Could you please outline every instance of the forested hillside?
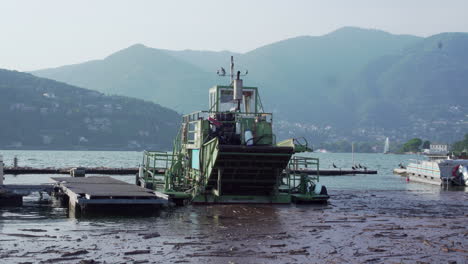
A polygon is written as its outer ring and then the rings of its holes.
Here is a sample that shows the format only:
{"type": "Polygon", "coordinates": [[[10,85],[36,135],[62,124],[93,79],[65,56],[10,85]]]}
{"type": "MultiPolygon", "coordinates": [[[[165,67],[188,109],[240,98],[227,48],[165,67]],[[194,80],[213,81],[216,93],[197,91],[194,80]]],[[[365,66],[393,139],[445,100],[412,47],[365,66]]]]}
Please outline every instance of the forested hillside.
{"type": "Polygon", "coordinates": [[[168,150],[171,146],[173,138],[177,132],[180,117],[176,112],[147,101],[121,96],[107,96],[99,92],[76,87],[63,83],[47,79],[36,77],[30,74],[14,71],[0,70],[0,119],[2,124],[0,130],[0,148],[51,149],[156,149],[168,150]]]}

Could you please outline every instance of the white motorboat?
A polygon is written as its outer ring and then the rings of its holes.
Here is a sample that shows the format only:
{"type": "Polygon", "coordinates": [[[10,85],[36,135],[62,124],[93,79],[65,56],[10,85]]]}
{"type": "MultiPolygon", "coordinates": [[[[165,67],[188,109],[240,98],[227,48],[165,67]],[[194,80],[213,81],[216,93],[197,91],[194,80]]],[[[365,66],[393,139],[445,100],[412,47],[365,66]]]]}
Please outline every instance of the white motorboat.
{"type": "Polygon", "coordinates": [[[422,182],[439,185],[446,185],[468,186],[468,160],[464,159],[451,159],[446,156],[430,156],[428,160],[419,160],[410,162],[406,167],[406,174],[410,180],[422,182]]]}

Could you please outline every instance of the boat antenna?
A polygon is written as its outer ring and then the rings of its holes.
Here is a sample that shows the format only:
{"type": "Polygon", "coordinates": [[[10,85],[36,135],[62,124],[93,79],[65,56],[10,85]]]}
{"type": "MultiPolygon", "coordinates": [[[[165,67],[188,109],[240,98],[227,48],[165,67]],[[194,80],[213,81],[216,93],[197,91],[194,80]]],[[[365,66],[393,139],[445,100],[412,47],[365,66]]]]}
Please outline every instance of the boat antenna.
{"type": "MultiPolygon", "coordinates": [[[[242,103],[243,97],[243,80],[239,77],[243,76],[247,76],[248,72],[247,70],[243,75],[240,71],[235,72],[234,62],[234,58],[235,57],[231,56],[230,73],[230,77],[231,81],[229,85],[233,87],[233,95],[232,100],[237,103],[235,108],[232,110],[237,112],[240,111],[241,101],[242,103]]],[[[226,76],[226,72],[224,68],[222,66],[217,72],[218,75],[223,77],[226,76]]]]}
{"type": "Polygon", "coordinates": [[[231,57],[231,65],[230,69],[231,83],[232,85],[234,78],[234,60],[232,55],[231,57]]]}
{"type": "MultiPolygon", "coordinates": [[[[230,85],[233,85],[234,80],[239,79],[240,79],[241,76],[245,76],[248,75],[248,70],[247,70],[243,73],[242,73],[239,71],[236,72],[235,70],[234,61],[234,56],[231,56],[230,73],[229,75],[230,79],[230,85]]],[[[221,68],[217,71],[217,75],[223,77],[227,76],[226,75],[226,71],[223,67],[219,67],[221,68]]]]}

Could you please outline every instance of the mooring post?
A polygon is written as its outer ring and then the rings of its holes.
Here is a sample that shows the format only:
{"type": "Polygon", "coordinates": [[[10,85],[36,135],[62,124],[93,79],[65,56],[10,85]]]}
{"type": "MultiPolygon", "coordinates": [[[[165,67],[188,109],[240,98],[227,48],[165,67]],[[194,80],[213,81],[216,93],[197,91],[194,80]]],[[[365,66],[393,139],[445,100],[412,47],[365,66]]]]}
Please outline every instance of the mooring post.
{"type": "Polygon", "coordinates": [[[0,155],[0,185],[3,185],[4,178],[4,174],[3,167],[4,169],[3,161],[3,157],[4,156],[0,155]]]}
{"type": "Polygon", "coordinates": [[[222,173],[223,169],[219,168],[218,171],[218,179],[217,184],[218,196],[221,196],[221,192],[222,178],[222,173]]]}
{"type": "Polygon", "coordinates": [[[69,197],[68,203],[68,209],[69,217],[74,218],[79,217],[81,214],[81,209],[78,204],[73,198],[69,197]]]}

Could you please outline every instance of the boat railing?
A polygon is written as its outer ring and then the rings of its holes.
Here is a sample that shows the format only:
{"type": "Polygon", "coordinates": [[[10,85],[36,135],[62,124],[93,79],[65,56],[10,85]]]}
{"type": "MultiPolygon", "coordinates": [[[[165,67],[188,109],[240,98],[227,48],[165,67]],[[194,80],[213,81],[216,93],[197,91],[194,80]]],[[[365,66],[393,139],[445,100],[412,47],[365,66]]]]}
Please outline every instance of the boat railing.
{"type": "Polygon", "coordinates": [[[176,155],[171,152],[150,151],[144,151],[144,157],[143,164],[147,166],[147,167],[151,166],[151,168],[153,168],[166,169],[170,167],[172,162],[172,158],[176,155]]]}
{"type": "Polygon", "coordinates": [[[287,186],[288,184],[289,190],[293,191],[298,188],[300,192],[305,192],[305,185],[310,184],[308,183],[314,184],[320,180],[319,169],[319,159],[317,158],[295,156],[291,158],[285,171],[286,181],[287,186]],[[315,169],[316,172],[314,176],[310,171],[315,169]]]}
{"type": "Polygon", "coordinates": [[[428,155],[424,155],[430,160],[445,160],[449,159],[449,156],[447,155],[430,154],[429,154],[428,155]]]}
{"type": "Polygon", "coordinates": [[[203,145],[201,152],[203,158],[202,161],[201,167],[202,171],[201,178],[202,181],[207,181],[207,180],[213,169],[218,153],[218,148],[219,142],[217,138],[214,138],[209,141],[203,145]]]}
{"type": "Polygon", "coordinates": [[[410,163],[419,164],[424,160],[418,159],[409,159],[408,161],[408,165],[410,163]]]}
{"type": "Polygon", "coordinates": [[[243,118],[256,118],[264,120],[265,120],[271,123],[273,114],[271,113],[262,113],[232,112],[226,111],[228,112],[206,111],[197,111],[183,116],[183,122],[186,123],[194,121],[207,119],[211,116],[218,114],[234,114],[236,120],[243,118]]]}
{"type": "Polygon", "coordinates": [[[157,175],[163,177],[167,171],[172,165],[174,158],[175,154],[168,152],[148,151],[144,151],[142,166],[143,170],[143,177],[147,183],[151,183],[150,182],[154,185],[157,181],[163,179],[157,179],[157,175]]]}
{"type": "Polygon", "coordinates": [[[421,159],[410,159],[408,164],[407,167],[408,172],[411,173],[433,177],[440,177],[440,170],[439,166],[437,162],[433,160],[421,159]]]}

